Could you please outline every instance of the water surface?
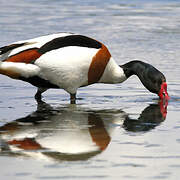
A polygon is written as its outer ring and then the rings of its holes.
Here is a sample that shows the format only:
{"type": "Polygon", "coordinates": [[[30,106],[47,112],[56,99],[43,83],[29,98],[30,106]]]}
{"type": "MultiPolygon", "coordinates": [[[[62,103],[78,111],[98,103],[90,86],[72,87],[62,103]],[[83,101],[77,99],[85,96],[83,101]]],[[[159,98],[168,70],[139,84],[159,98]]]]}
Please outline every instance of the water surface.
{"type": "Polygon", "coordinates": [[[77,105],[69,105],[69,95],[62,90],[48,90],[44,95],[44,103],[38,105],[33,97],[37,89],[26,83],[10,79],[4,76],[0,76],[0,114],[0,145],[1,179],[8,179],[88,179],[172,179],[176,180],[179,176],[180,162],[180,140],[179,136],[180,98],[179,94],[180,80],[179,46],[180,32],[180,2],[176,0],[170,1],[137,1],[119,1],[115,0],[107,1],[50,1],[46,0],[38,1],[13,0],[9,1],[1,0],[0,17],[0,47],[12,42],[57,32],[74,32],[90,36],[99,40],[106,44],[117,63],[122,64],[133,59],[139,59],[152,64],[163,72],[167,79],[169,93],[171,97],[169,103],[163,106],[158,101],[156,95],[149,93],[142,85],[137,77],[132,77],[122,84],[112,85],[97,84],[79,89],[77,105]]]}

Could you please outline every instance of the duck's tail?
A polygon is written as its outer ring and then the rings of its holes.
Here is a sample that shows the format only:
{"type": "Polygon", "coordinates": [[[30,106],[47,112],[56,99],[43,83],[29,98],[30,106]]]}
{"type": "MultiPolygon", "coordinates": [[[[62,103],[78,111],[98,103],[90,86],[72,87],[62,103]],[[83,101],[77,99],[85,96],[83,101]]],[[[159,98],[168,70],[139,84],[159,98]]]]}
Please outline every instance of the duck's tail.
{"type": "Polygon", "coordinates": [[[5,48],[6,47],[0,47],[0,65],[5,58],[6,53],[5,48]]]}

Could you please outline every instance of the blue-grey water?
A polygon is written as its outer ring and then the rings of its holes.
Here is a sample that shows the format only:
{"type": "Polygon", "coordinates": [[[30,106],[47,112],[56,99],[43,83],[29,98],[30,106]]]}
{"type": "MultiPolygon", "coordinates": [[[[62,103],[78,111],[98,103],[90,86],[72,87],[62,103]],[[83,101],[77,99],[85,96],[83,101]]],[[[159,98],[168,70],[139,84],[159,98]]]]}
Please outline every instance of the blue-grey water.
{"type": "Polygon", "coordinates": [[[152,64],[163,72],[167,79],[169,94],[171,98],[167,104],[163,106],[159,104],[157,96],[147,91],[136,77],[132,77],[122,84],[112,85],[97,84],[79,89],[77,105],[69,105],[69,95],[62,90],[48,90],[44,95],[44,104],[37,104],[33,97],[37,89],[28,84],[0,75],[0,179],[17,180],[24,179],[28,180],[37,179],[93,179],[97,180],[104,179],[112,180],[117,179],[159,179],[178,180],[180,173],[180,88],[180,1],[176,0],[123,0],[88,0],[84,1],[80,0],[55,0],[51,1],[47,0],[8,0],[0,0],[0,47],[16,41],[58,32],[73,32],[83,34],[97,39],[107,45],[117,63],[122,64],[133,59],[139,59],[152,64]]]}

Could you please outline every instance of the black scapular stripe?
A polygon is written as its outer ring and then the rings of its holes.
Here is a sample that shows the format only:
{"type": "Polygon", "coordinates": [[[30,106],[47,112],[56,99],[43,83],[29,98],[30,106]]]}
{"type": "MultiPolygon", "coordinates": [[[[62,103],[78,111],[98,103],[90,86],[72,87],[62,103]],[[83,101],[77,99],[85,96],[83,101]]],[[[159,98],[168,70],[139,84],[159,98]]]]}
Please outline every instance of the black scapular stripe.
{"type": "Polygon", "coordinates": [[[102,47],[102,44],[99,42],[95,40],[85,36],[79,35],[70,35],[68,36],[56,38],[43,45],[38,51],[39,53],[43,54],[49,51],[69,46],[76,46],[85,47],[94,48],[98,49],[102,47]]]}
{"type": "Polygon", "coordinates": [[[0,48],[0,54],[3,54],[9,51],[22,46],[26,44],[27,43],[22,43],[18,44],[13,44],[6,46],[0,48]]]}

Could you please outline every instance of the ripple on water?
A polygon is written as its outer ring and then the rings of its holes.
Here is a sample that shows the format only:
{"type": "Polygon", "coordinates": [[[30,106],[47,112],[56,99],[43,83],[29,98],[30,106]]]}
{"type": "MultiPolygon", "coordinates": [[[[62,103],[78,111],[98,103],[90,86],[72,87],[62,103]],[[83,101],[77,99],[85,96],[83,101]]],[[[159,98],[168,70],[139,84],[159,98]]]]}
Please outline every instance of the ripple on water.
{"type": "Polygon", "coordinates": [[[129,78],[125,83],[117,85],[94,85],[78,90],[78,96],[77,105],[69,105],[69,95],[62,90],[48,90],[44,95],[44,100],[49,107],[38,108],[33,96],[37,90],[30,85],[1,76],[0,77],[0,140],[1,179],[11,180],[15,178],[32,179],[123,179],[177,179],[180,167],[179,162],[179,139],[180,85],[180,65],[179,61],[180,53],[179,34],[180,2],[168,0],[164,1],[157,0],[143,1],[136,0],[120,2],[116,0],[78,1],[49,1],[1,0],[0,22],[1,46],[21,40],[61,31],[71,31],[87,35],[101,41],[106,44],[115,60],[120,64],[136,59],[145,61],[154,65],[165,74],[168,84],[168,90],[171,97],[168,105],[166,117],[162,117],[163,108],[159,108],[157,96],[147,92],[136,77],[129,78]],[[18,150],[19,146],[9,147],[10,140],[15,143],[18,139],[20,143],[24,142],[37,148],[41,144],[50,146],[46,149],[40,150],[18,150]],[[62,153],[62,149],[77,150],[88,145],[92,151],[95,147],[95,152],[76,155],[62,153]],[[98,139],[102,149],[97,151],[98,139]],[[54,149],[60,146],[60,150],[51,151],[53,145],[54,149]],[[68,149],[71,145],[75,147],[68,149]],[[89,135],[94,133],[94,137],[89,135]]]}

